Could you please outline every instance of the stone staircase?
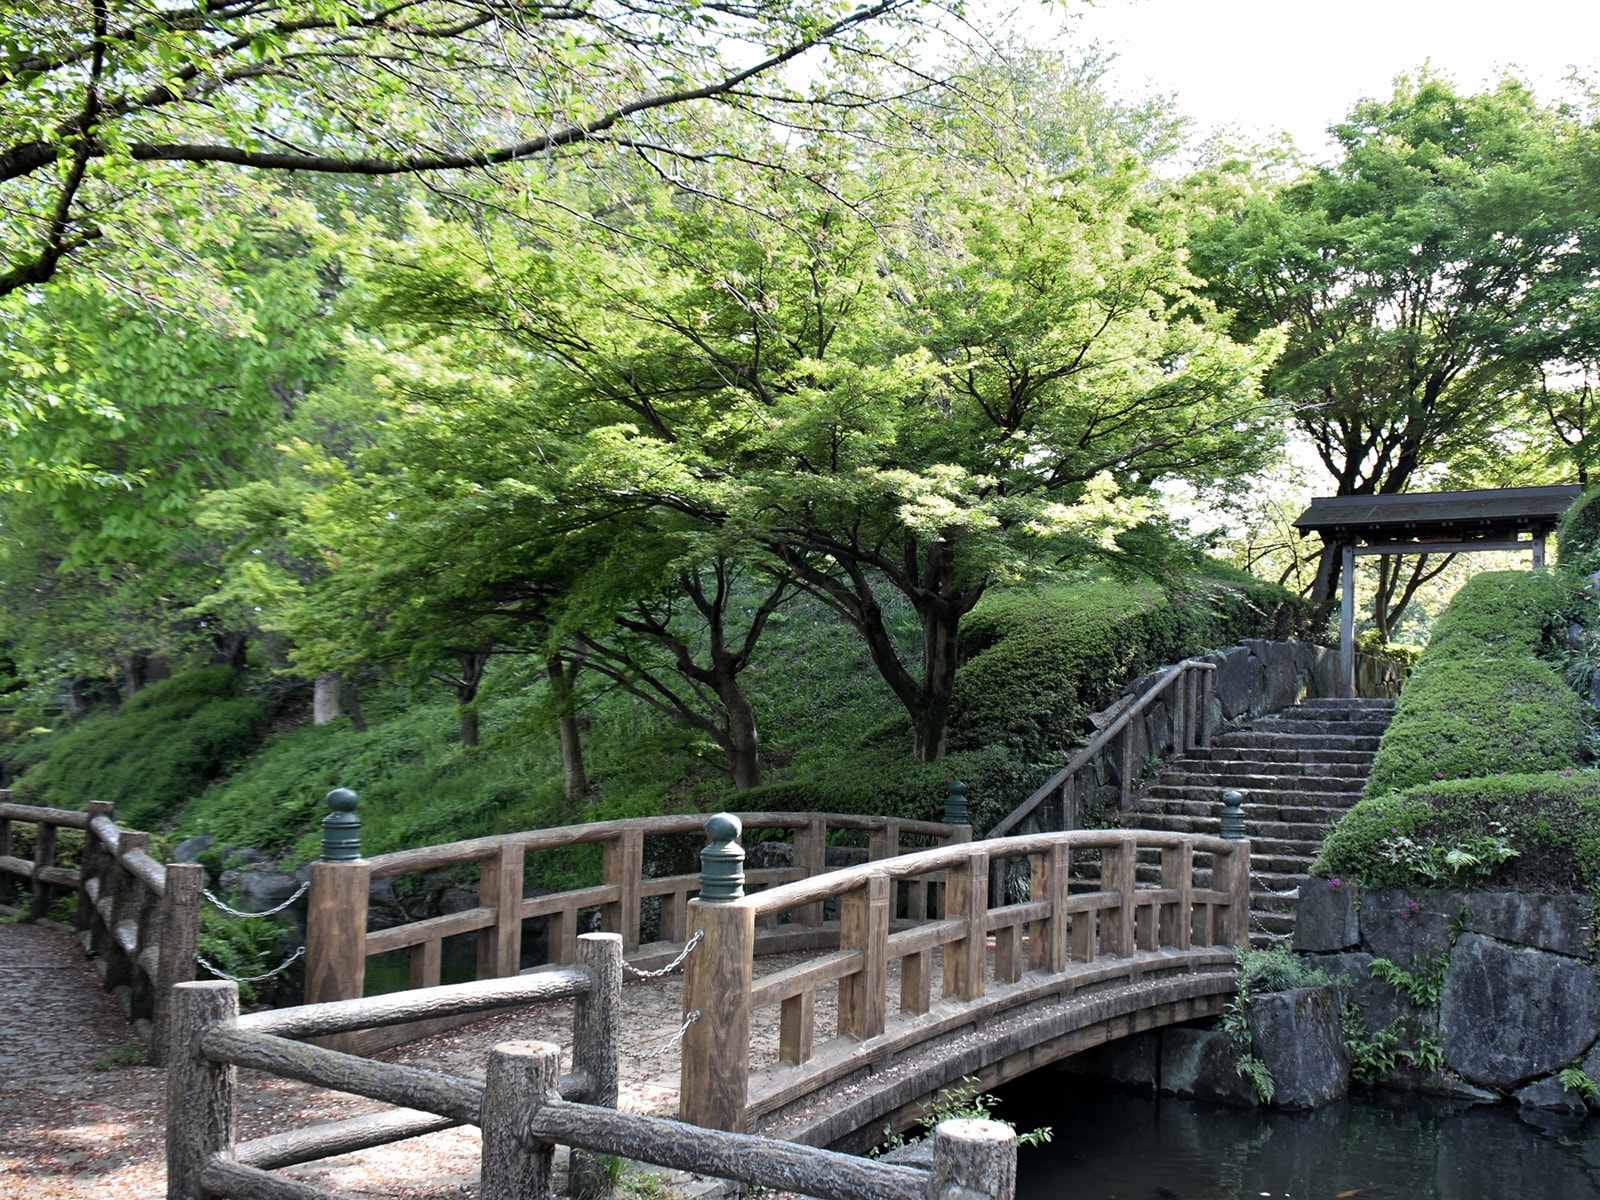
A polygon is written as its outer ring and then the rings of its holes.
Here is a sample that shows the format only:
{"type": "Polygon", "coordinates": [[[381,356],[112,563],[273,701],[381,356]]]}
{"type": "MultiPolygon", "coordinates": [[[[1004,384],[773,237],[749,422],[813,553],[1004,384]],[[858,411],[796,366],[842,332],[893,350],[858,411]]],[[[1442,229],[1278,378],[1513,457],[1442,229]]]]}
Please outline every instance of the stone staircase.
{"type": "MultiPolygon", "coordinates": [[[[1258,946],[1287,938],[1293,933],[1297,895],[1327,831],[1360,797],[1382,735],[1393,715],[1394,701],[1387,699],[1312,699],[1217,737],[1209,749],[1197,749],[1168,762],[1156,781],[1136,795],[1121,823],[1126,827],[1217,835],[1224,789],[1234,788],[1244,792],[1245,829],[1252,843],[1252,939],[1258,946]]],[[[1153,860],[1139,865],[1141,881],[1158,880],[1158,867],[1153,860]]]]}

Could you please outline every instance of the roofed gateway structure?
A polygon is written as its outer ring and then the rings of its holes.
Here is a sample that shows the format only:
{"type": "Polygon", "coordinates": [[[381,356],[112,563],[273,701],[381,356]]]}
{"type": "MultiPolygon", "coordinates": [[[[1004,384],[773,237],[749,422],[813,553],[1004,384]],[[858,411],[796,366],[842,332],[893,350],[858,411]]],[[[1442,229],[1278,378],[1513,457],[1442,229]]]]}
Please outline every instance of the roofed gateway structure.
{"type": "Polygon", "coordinates": [[[1567,509],[1583,492],[1579,485],[1446,492],[1328,497],[1316,498],[1293,524],[1303,535],[1316,531],[1327,545],[1342,549],[1341,581],[1340,693],[1344,696],[1354,696],[1354,558],[1359,555],[1445,554],[1480,551],[1532,551],[1534,569],[1544,568],[1546,539],[1567,509]]]}

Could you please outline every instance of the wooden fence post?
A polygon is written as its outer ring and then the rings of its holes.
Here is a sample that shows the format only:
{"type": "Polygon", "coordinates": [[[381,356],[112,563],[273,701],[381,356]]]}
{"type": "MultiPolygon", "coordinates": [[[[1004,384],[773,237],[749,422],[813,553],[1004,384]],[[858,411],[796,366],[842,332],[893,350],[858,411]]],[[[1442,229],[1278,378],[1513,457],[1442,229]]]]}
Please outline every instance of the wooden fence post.
{"type": "Polygon", "coordinates": [[[37,920],[47,916],[50,908],[51,886],[40,877],[42,868],[55,866],[58,827],[40,820],[35,826],[36,832],[32,859],[33,865],[31,875],[31,899],[28,920],[37,920]]]}
{"type": "Polygon", "coordinates": [[[145,850],[149,843],[149,834],[141,831],[121,830],[117,848],[110,862],[109,883],[111,893],[110,914],[107,924],[108,936],[104,952],[106,968],[103,982],[107,991],[133,984],[138,965],[134,955],[125,949],[117,932],[120,926],[129,921],[140,924],[141,911],[146,899],[146,890],[142,881],[124,866],[122,860],[127,853],[136,849],[145,850]]]}
{"type": "Polygon", "coordinates": [[[88,804],[88,818],[81,861],[78,903],[75,924],[79,931],[89,933],[87,950],[103,954],[105,934],[95,912],[88,885],[91,878],[96,881],[95,893],[104,897],[108,881],[107,865],[115,866],[114,860],[102,843],[94,827],[95,820],[100,817],[112,819],[114,807],[110,802],[94,801],[88,804]]]}
{"type": "Polygon", "coordinates": [[[1045,852],[1031,857],[1031,899],[1049,902],[1051,914],[1043,920],[1033,923],[1029,931],[1030,966],[1054,974],[1066,970],[1069,960],[1070,916],[1068,912],[1070,853],[1067,843],[1058,841],[1050,844],[1045,852]]]}
{"type": "Polygon", "coordinates": [[[158,927],[154,939],[158,948],[157,977],[153,982],[153,1027],[149,1055],[152,1066],[164,1066],[172,1054],[174,1031],[172,1025],[174,1018],[172,989],[179,983],[191,982],[194,978],[205,874],[205,868],[197,863],[175,863],[166,865],[165,888],[158,908],[158,927]]]}
{"type": "Polygon", "coordinates": [[[979,1119],[957,1119],[941,1122],[935,1127],[933,1141],[933,1167],[926,1195],[937,1200],[1014,1200],[1017,1180],[1017,1135],[1012,1128],[999,1122],[979,1119]]]}
{"type": "MultiPolygon", "coordinates": [[[[586,1077],[590,1088],[585,1100],[588,1105],[616,1109],[619,1089],[618,1036],[620,1030],[623,947],[623,936],[616,933],[581,934],[578,940],[578,965],[592,975],[592,988],[575,1002],[573,1062],[574,1072],[586,1077]]],[[[580,1200],[606,1200],[612,1192],[604,1157],[573,1147],[569,1161],[569,1193],[580,1200]]]]}
{"type": "Polygon", "coordinates": [[[367,916],[371,868],[366,860],[336,862],[318,861],[311,863],[307,910],[305,1003],[310,1004],[363,997],[367,916]]]}
{"type": "Polygon", "coordinates": [[[172,1052],[167,1068],[166,1121],[167,1200],[210,1200],[201,1183],[201,1174],[210,1155],[228,1152],[234,1144],[236,1067],[207,1060],[198,1047],[201,1032],[215,1024],[234,1025],[238,1015],[238,987],[227,981],[182,982],[173,989],[172,1052]]]}
{"type": "Polygon", "coordinates": [[[520,967],[524,849],[520,844],[501,844],[480,866],[479,905],[496,909],[496,920],[493,926],[477,931],[477,979],[503,978],[516,975],[520,967]]]}
{"type": "Polygon", "coordinates": [[[523,1137],[529,1117],[559,1085],[560,1047],[536,1041],[517,1041],[499,1044],[489,1052],[480,1123],[482,1138],[480,1200],[548,1200],[551,1196],[551,1171],[554,1146],[550,1142],[523,1137]]]}
{"type": "Polygon", "coordinates": [[[1250,842],[1246,840],[1232,841],[1229,853],[1213,853],[1213,889],[1227,894],[1229,898],[1222,939],[1223,944],[1233,947],[1249,946],[1250,908],[1250,842]]]}

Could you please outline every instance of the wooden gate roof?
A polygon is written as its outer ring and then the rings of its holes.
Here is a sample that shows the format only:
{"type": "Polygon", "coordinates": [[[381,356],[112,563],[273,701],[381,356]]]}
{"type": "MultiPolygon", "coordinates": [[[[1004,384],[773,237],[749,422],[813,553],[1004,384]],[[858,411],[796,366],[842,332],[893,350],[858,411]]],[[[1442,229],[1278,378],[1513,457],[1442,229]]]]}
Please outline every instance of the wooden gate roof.
{"type": "Polygon", "coordinates": [[[1521,533],[1545,534],[1555,529],[1568,506],[1583,493],[1581,486],[1569,485],[1445,492],[1329,497],[1318,497],[1292,524],[1304,534],[1318,531],[1327,542],[1412,543],[1448,542],[1455,544],[1516,542],[1521,533]]]}

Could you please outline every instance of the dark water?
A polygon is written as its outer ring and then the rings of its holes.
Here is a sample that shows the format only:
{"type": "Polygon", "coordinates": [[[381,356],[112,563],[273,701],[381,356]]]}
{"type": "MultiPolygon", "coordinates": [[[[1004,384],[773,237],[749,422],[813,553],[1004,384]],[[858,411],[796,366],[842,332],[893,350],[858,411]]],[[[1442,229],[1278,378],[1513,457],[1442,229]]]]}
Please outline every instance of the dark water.
{"type": "Polygon", "coordinates": [[[1111,1091],[1041,1071],[1003,1091],[1000,1113],[1023,1129],[1049,1124],[1055,1132],[1051,1144],[1021,1151],[1019,1200],[1371,1200],[1587,1200],[1600,1197],[1600,1117],[1579,1125],[1529,1126],[1508,1108],[1453,1109],[1407,1097],[1361,1097],[1309,1114],[1272,1113],[1111,1091]]]}

